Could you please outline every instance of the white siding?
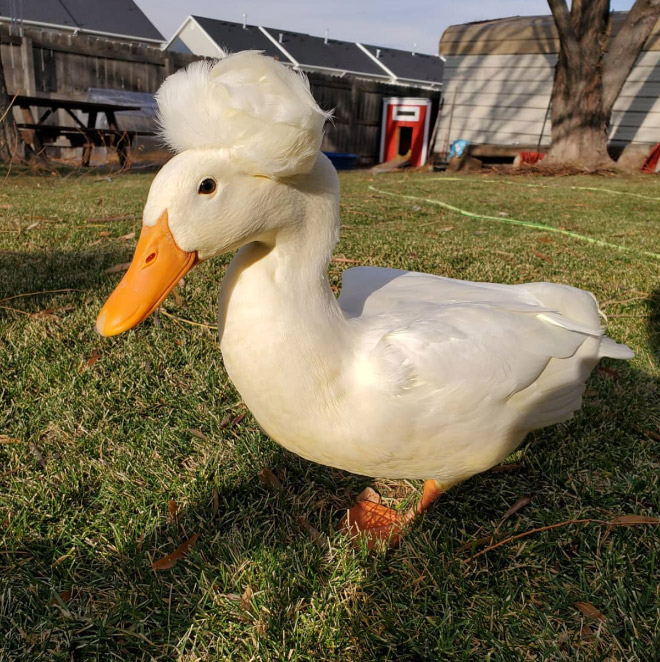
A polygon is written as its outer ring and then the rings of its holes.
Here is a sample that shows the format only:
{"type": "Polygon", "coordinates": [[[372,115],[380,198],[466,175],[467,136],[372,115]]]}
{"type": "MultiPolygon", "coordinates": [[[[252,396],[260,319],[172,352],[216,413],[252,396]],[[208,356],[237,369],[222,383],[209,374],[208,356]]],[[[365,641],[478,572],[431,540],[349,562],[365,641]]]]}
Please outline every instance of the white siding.
{"type": "Polygon", "coordinates": [[[178,36],[185,45],[189,48],[191,52],[201,56],[216,58],[226,55],[194,20],[189,19],[179,32],[178,36]]]}
{"type": "MultiPolygon", "coordinates": [[[[516,55],[486,55],[446,56],[443,91],[444,103],[440,113],[435,151],[444,152],[454,140],[465,139],[475,143],[526,147],[537,144],[550,98],[556,55],[520,54],[516,55]]],[[[544,131],[545,143],[549,141],[550,124],[548,120],[544,131]]]]}
{"type": "MultiPolygon", "coordinates": [[[[556,55],[541,54],[487,55],[446,56],[443,96],[444,102],[440,113],[435,151],[443,153],[453,141],[461,138],[476,143],[505,146],[533,147],[537,145],[550,99],[556,55]]],[[[641,53],[616,102],[611,120],[610,140],[614,143],[643,143],[654,144],[660,141],[660,51],[646,51],[641,53]]],[[[548,115],[541,145],[546,148],[550,142],[550,119],[548,115]]]]}

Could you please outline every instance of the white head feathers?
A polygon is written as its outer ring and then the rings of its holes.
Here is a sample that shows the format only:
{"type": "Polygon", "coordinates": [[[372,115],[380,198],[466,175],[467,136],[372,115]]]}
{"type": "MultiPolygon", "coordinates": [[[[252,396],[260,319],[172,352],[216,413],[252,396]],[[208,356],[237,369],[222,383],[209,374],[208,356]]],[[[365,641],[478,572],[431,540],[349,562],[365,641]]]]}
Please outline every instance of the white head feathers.
{"type": "Polygon", "coordinates": [[[159,109],[158,119],[165,141],[177,152],[198,148],[215,148],[229,151],[239,159],[249,161],[259,174],[281,177],[306,173],[313,167],[320,147],[324,123],[330,115],[319,108],[311,93],[306,77],[255,51],[244,51],[226,57],[216,62],[208,61],[195,62],[167,78],[156,94],[159,109]]]}

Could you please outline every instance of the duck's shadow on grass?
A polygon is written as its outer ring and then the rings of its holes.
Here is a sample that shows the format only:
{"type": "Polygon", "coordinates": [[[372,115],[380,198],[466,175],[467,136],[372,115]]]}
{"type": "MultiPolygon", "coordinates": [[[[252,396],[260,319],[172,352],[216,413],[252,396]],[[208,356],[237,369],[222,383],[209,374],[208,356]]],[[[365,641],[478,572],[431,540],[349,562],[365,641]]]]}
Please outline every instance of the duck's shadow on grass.
{"type": "Polygon", "coordinates": [[[111,282],[111,275],[106,273],[106,269],[130,260],[131,248],[118,245],[109,250],[84,252],[53,251],[30,253],[4,250],[0,252],[0,301],[10,299],[28,304],[27,310],[34,311],[50,307],[62,294],[52,291],[65,289],[80,293],[96,290],[111,282]],[[42,292],[46,294],[34,294],[42,292]]]}
{"type": "MultiPolygon", "coordinates": [[[[465,565],[457,549],[464,543],[492,533],[508,507],[523,495],[532,495],[532,503],[503,528],[515,533],[576,515],[605,517],[645,509],[658,512],[657,497],[639,493],[632,458],[644,463],[638,447],[652,408],[653,397],[634,397],[630,383],[648,388],[649,378],[626,368],[617,379],[597,373],[590,386],[598,393],[585,402],[586,415],[570,423],[532,435],[511,472],[482,474],[449,492],[417,523],[398,549],[376,555],[353,549],[346,539],[334,532],[342,511],[371,480],[313,464],[280,450],[274,450],[270,467],[283,483],[280,490],[262,484],[254,473],[221,481],[207,474],[191,479],[190,493],[200,495],[169,516],[166,496],[156,507],[162,512],[158,523],[140,536],[126,535],[114,554],[96,555],[93,542],[81,542],[74,557],[62,560],[57,541],[39,539],[9,553],[0,563],[28,565],[34,578],[31,587],[15,587],[14,600],[26,589],[39,608],[20,616],[32,659],[50,659],[53,650],[77,660],[114,655],[121,659],[170,659],[195,649],[198,632],[216,638],[218,660],[231,653],[239,660],[262,650],[265,659],[281,659],[288,649],[300,646],[306,630],[321,636],[323,620],[329,619],[328,627],[339,628],[355,659],[422,659],[437,647],[439,636],[456,642],[469,625],[472,596],[479,595],[499,613],[510,608],[511,592],[530,589],[515,568],[525,567],[525,557],[504,548],[471,565],[465,565]],[[153,570],[151,564],[197,533],[194,546],[171,569],[153,570]],[[405,609],[413,609],[412,621],[402,618],[405,609]],[[411,621],[417,624],[414,637],[408,636],[411,621]],[[317,626],[309,626],[309,619],[320,619],[317,626]]],[[[554,539],[530,538],[537,546],[528,563],[550,582],[560,573],[562,586],[581,583],[579,568],[589,563],[574,549],[599,537],[587,529],[568,530],[554,539]]],[[[557,608],[560,614],[584,595],[565,589],[557,608]]],[[[615,537],[617,552],[634,547],[639,533],[631,531],[626,541],[615,537]]],[[[89,484],[87,498],[92,502],[98,485],[89,484]]]]}
{"type": "MultiPolygon", "coordinates": [[[[526,561],[510,557],[506,548],[484,558],[489,573],[465,565],[457,551],[462,544],[492,533],[508,507],[523,495],[532,495],[532,504],[506,525],[513,533],[576,515],[605,517],[641,510],[658,513],[657,494],[646,492],[651,482],[643,467],[656,454],[653,439],[659,384],[647,375],[620,363],[608,362],[617,375],[596,371],[583,412],[572,422],[533,434],[513,461],[514,471],[480,475],[447,493],[413,529],[398,549],[382,555],[356,550],[334,531],[342,512],[371,480],[306,462],[280,450],[274,450],[270,467],[283,483],[281,490],[268,489],[252,473],[222,480],[206,473],[191,479],[190,493],[197,496],[168,516],[167,498],[155,505],[162,513],[154,526],[138,535],[117,533],[113,554],[96,554],[94,541],[81,530],[76,552],[68,558],[55,540],[34,534],[22,547],[0,554],[0,572],[10,599],[0,605],[0,620],[21,622],[21,628],[9,627],[15,646],[32,659],[75,659],[169,659],[195,648],[196,631],[213,632],[218,659],[231,653],[249,658],[260,646],[272,660],[301,645],[307,631],[322,636],[324,618],[330,628],[339,628],[353,659],[422,659],[437,648],[439,637],[459,641],[471,625],[471,600],[478,594],[496,610],[509,610],[508,594],[529,586],[508,571],[526,561]],[[194,546],[170,569],[155,571],[150,564],[198,533],[194,546]],[[29,586],[12,584],[16,569],[25,568],[32,579],[29,586]],[[405,609],[413,609],[414,619],[402,618],[405,609]],[[415,638],[408,635],[412,622],[416,624],[415,638]]],[[[126,248],[100,254],[56,253],[34,257],[38,268],[21,254],[3,254],[0,299],[26,292],[69,287],[89,292],[108,281],[103,269],[126,259],[126,248]]],[[[550,583],[557,572],[564,583],[580,584],[579,566],[587,564],[569,545],[537,537],[529,539],[538,546],[534,562],[550,583]]],[[[648,336],[654,358],[660,354],[660,289],[649,297],[648,336]]],[[[82,498],[92,504],[101,485],[100,477],[83,487],[82,498]]],[[[583,595],[568,590],[555,608],[560,614],[583,595]]],[[[597,536],[583,529],[565,535],[573,546],[597,536]]],[[[619,550],[634,548],[636,531],[619,540],[619,550]]]]}

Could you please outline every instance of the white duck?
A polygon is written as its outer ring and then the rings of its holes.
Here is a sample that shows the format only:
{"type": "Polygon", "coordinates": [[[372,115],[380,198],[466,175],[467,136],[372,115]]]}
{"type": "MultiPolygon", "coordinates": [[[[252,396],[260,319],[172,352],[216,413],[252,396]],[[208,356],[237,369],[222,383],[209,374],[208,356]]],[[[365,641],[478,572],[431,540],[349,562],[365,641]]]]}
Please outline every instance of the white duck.
{"type": "Polygon", "coordinates": [[[135,326],[155,310],[175,284],[196,263],[239,248],[223,280],[219,300],[220,342],[226,369],[256,420],[277,443],[309,460],[368,476],[427,479],[418,508],[404,517],[376,503],[361,502],[349,510],[341,525],[347,530],[364,533],[370,546],[377,538],[398,537],[403,523],[422,511],[447,488],[501,462],[532,430],[568,419],[580,406],[587,378],[601,356],[630,359],[633,352],[603,335],[597,304],[592,294],[568,286],[543,283],[508,285],[468,282],[393,269],[361,267],[345,271],[341,296],[335,299],[326,273],[339,232],[339,185],[335,170],[319,149],[326,116],[315,103],[305,78],[273,60],[254,52],[241,52],[214,63],[198,62],[166,79],[157,95],[164,137],[178,153],[161,170],[152,183],[143,217],[143,228],[130,269],[99,313],[97,331],[109,337],[135,326]]]}

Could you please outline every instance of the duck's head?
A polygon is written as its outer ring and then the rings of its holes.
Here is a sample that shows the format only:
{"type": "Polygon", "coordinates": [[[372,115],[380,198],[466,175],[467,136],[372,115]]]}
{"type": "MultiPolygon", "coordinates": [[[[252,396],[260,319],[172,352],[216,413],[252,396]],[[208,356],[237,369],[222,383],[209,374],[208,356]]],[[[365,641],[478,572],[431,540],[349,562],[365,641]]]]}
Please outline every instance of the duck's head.
{"type": "Polygon", "coordinates": [[[274,207],[285,212],[287,182],[311,171],[318,157],[323,125],[328,115],[319,109],[310,92],[306,79],[271,59],[254,52],[242,52],[215,62],[198,62],[168,78],[158,91],[159,118],[164,138],[178,153],[159,172],[152,183],[143,215],[143,227],[132,262],[126,274],[104,305],[97,319],[96,328],[101,335],[112,336],[134,327],[154,311],[183,276],[199,262],[234,249],[277,230],[276,224],[287,214],[273,214],[274,207]]]}

